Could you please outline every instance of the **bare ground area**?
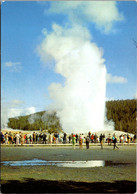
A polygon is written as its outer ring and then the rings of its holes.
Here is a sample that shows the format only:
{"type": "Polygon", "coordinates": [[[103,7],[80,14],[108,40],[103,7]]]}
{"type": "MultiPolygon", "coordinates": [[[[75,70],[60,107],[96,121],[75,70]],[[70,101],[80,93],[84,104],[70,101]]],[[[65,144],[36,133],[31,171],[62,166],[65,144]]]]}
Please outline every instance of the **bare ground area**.
{"type": "Polygon", "coordinates": [[[1,192],[4,193],[136,193],[136,146],[120,146],[119,149],[113,150],[113,146],[104,146],[103,150],[98,146],[94,146],[87,150],[84,147],[82,151],[78,147],[74,150],[70,147],[60,147],[62,148],[54,147],[23,147],[1,147],[1,161],[11,161],[30,160],[35,158],[44,160],[49,161],[79,161],[98,160],[102,160],[106,162],[106,165],[103,167],[79,168],[60,167],[54,166],[7,166],[1,165],[1,185],[2,183],[1,192]]]}

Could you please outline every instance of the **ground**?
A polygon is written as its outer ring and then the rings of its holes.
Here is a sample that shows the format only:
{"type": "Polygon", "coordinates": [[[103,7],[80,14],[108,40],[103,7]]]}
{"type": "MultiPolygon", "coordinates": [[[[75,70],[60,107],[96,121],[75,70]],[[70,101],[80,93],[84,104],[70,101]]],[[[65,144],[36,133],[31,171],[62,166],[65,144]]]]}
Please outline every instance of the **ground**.
{"type": "Polygon", "coordinates": [[[70,147],[20,147],[1,147],[1,161],[11,161],[30,160],[35,158],[40,159],[51,161],[77,161],[98,160],[102,160],[106,162],[106,165],[103,167],[79,168],[74,168],[51,166],[29,166],[21,167],[13,166],[15,167],[1,165],[1,180],[2,188],[1,186],[2,193],[57,193],[136,193],[136,146],[127,145],[125,146],[119,146],[120,149],[114,150],[112,146],[104,146],[104,149],[101,149],[100,146],[90,146],[90,149],[88,150],[84,147],[82,151],[77,146],[75,150],[70,147]]]}

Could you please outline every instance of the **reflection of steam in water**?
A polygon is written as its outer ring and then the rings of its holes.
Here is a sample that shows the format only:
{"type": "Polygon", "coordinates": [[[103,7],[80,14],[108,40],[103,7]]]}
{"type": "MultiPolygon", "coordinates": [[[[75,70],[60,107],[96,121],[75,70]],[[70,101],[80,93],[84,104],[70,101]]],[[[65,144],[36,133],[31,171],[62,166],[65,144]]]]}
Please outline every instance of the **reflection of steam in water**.
{"type": "Polygon", "coordinates": [[[6,161],[0,162],[4,165],[9,166],[37,166],[50,165],[54,165],[60,167],[68,167],[81,168],[98,167],[104,167],[105,165],[105,161],[101,160],[97,160],[85,161],[48,161],[36,159],[34,159],[32,160],[16,161],[6,161]]]}

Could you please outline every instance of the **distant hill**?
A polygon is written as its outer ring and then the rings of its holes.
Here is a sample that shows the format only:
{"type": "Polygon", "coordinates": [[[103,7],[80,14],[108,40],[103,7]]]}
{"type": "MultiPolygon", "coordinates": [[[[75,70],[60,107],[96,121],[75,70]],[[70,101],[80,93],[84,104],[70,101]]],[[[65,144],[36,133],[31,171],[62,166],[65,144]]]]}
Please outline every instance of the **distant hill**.
{"type": "Polygon", "coordinates": [[[123,131],[136,134],[136,115],[137,111],[136,104],[137,101],[135,100],[117,100],[115,101],[110,101],[106,102],[107,114],[107,119],[109,120],[113,120],[115,124],[115,130],[123,131]]]}
{"type": "MultiPolygon", "coordinates": [[[[117,100],[113,101],[110,101],[106,102],[107,115],[107,119],[109,120],[113,120],[115,124],[115,130],[128,132],[131,133],[136,133],[136,115],[137,111],[136,106],[136,100],[117,100]]],[[[63,132],[59,119],[57,116],[55,111],[53,112],[42,111],[30,115],[15,117],[17,118],[10,118],[8,124],[8,126],[9,128],[26,130],[46,130],[49,132],[63,132]]]]}

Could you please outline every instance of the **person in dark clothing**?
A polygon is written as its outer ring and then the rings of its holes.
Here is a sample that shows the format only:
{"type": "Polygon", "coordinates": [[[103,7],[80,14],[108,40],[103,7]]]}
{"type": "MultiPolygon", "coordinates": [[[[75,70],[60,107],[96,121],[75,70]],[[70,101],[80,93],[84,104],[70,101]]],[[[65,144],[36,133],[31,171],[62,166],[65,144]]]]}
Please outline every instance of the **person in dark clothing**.
{"type": "Polygon", "coordinates": [[[69,143],[70,143],[72,138],[70,134],[69,137],[69,143]]]}
{"type": "Polygon", "coordinates": [[[38,142],[38,134],[36,132],[36,145],[38,142]]]}
{"type": "Polygon", "coordinates": [[[66,144],[66,140],[67,134],[65,133],[64,132],[63,143],[66,144]]]}
{"type": "Polygon", "coordinates": [[[103,149],[103,135],[101,133],[100,138],[101,149],[103,149]]]}
{"type": "Polygon", "coordinates": [[[97,143],[97,139],[98,137],[95,132],[94,139],[94,143],[97,143]]]}
{"type": "Polygon", "coordinates": [[[88,134],[89,138],[91,137],[91,133],[90,130],[88,134]]]}
{"type": "Polygon", "coordinates": [[[0,143],[4,143],[4,136],[2,132],[0,130],[0,143]]]}
{"type": "Polygon", "coordinates": [[[114,146],[113,149],[117,148],[118,149],[120,148],[116,145],[117,141],[115,134],[112,138],[114,146]]]}
{"type": "Polygon", "coordinates": [[[33,144],[37,143],[36,142],[36,133],[34,131],[33,136],[33,144]]]}
{"type": "Polygon", "coordinates": [[[47,136],[44,132],[43,137],[43,144],[46,144],[46,138],[47,136]]]}
{"type": "Polygon", "coordinates": [[[89,141],[90,141],[89,137],[86,137],[86,148],[89,149],[89,141]]]}
{"type": "Polygon", "coordinates": [[[75,138],[76,136],[76,144],[78,141],[78,134],[76,134],[75,138]]]}

